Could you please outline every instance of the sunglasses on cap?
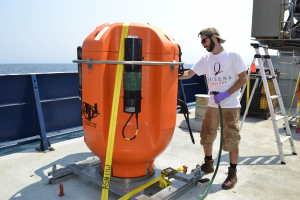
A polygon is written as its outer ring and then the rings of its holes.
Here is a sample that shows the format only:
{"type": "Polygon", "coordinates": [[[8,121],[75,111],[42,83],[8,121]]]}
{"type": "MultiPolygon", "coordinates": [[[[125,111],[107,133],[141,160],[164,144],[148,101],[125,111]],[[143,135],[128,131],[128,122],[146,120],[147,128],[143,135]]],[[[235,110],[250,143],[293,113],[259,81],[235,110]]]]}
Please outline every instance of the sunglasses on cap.
{"type": "Polygon", "coordinates": [[[202,44],[206,42],[206,39],[211,38],[211,36],[209,36],[203,39],[202,40],[201,42],[202,44]]]}

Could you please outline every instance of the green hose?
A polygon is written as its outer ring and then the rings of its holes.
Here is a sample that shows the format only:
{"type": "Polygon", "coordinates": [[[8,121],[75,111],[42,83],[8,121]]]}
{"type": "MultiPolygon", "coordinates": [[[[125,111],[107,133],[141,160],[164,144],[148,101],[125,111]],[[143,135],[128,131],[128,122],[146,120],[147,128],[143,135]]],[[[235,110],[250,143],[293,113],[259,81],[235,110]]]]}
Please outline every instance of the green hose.
{"type": "Polygon", "coordinates": [[[218,161],[217,164],[216,169],[210,182],[207,188],[204,193],[198,200],[200,200],[204,199],[214,180],[218,170],[221,157],[222,151],[223,135],[223,120],[221,107],[219,102],[218,105],[218,106],[220,114],[220,126],[221,131],[220,146],[218,157],[218,161]]]}

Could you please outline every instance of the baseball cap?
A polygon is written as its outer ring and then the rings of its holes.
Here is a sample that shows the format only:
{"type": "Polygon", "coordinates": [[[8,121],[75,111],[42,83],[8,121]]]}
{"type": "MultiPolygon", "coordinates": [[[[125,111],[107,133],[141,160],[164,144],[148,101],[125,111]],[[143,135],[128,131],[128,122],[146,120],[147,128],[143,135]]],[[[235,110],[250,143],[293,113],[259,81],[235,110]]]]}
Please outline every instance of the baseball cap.
{"type": "Polygon", "coordinates": [[[201,35],[199,36],[204,35],[209,36],[216,35],[218,39],[219,38],[220,39],[220,43],[224,43],[226,40],[224,38],[220,37],[220,33],[219,32],[216,28],[212,27],[208,27],[210,28],[206,28],[200,31],[200,34],[199,32],[198,36],[201,35]]]}

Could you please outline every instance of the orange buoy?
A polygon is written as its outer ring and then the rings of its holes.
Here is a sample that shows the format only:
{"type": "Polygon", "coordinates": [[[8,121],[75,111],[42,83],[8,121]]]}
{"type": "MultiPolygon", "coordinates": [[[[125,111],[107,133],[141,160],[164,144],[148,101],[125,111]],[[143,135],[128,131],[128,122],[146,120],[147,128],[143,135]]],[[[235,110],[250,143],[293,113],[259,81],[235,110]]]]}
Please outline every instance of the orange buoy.
{"type": "MultiPolygon", "coordinates": [[[[138,114],[138,133],[134,139],[136,133],[137,123],[134,117],[127,123],[125,130],[124,127],[132,113],[127,113],[124,107],[124,81],[122,81],[118,110],[117,121],[112,162],[112,177],[133,178],[145,176],[147,172],[152,172],[154,168],[154,159],[166,149],[172,138],[176,122],[176,117],[178,77],[178,65],[173,69],[168,65],[161,65],[157,66],[141,65],[140,88],[140,111],[138,114]],[[131,140],[124,139],[122,133],[122,129],[127,138],[134,138],[131,140]]],[[[82,64],[82,107],[83,125],[86,144],[93,153],[101,159],[101,169],[104,170],[110,122],[117,65],[105,64],[82,64]]],[[[137,38],[142,40],[142,61],[172,62],[172,60],[178,61],[179,46],[160,29],[152,25],[135,23],[130,23],[128,31],[128,38],[137,38]]],[[[123,23],[116,23],[112,24],[104,24],[96,28],[85,40],[82,47],[82,60],[90,59],[93,60],[108,60],[117,61],[118,57],[123,23]]]]}

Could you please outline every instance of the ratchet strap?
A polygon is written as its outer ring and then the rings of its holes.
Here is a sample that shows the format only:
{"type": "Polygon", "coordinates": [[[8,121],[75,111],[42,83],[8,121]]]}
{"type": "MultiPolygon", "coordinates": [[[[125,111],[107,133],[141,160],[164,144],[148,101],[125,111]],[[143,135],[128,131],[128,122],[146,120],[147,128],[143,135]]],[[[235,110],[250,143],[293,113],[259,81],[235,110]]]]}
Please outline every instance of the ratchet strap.
{"type": "Polygon", "coordinates": [[[157,182],[157,185],[162,188],[165,188],[173,184],[171,182],[164,177],[166,177],[175,174],[180,171],[184,171],[185,174],[187,170],[187,166],[184,165],[184,166],[175,169],[169,168],[167,168],[161,171],[161,175],[155,178],[141,186],[133,190],[117,200],[127,200],[132,196],[136,194],[141,191],[157,182]]]}
{"type": "MultiPolygon", "coordinates": [[[[102,192],[101,200],[107,200],[108,198],[110,180],[111,174],[112,164],[112,160],[114,145],[117,118],[120,93],[122,78],[123,68],[123,64],[118,64],[117,67],[115,83],[114,90],[112,106],[109,131],[107,146],[106,156],[105,163],[105,167],[103,175],[103,179],[102,192]]],[[[130,23],[124,23],[123,25],[120,45],[119,50],[118,61],[124,61],[124,39],[127,38],[129,26],[130,23]]]]}
{"type": "Polygon", "coordinates": [[[162,175],[161,175],[157,177],[148,182],[141,186],[133,190],[122,197],[117,200],[127,200],[132,196],[145,189],[146,188],[159,181],[162,179],[162,175]]]}

